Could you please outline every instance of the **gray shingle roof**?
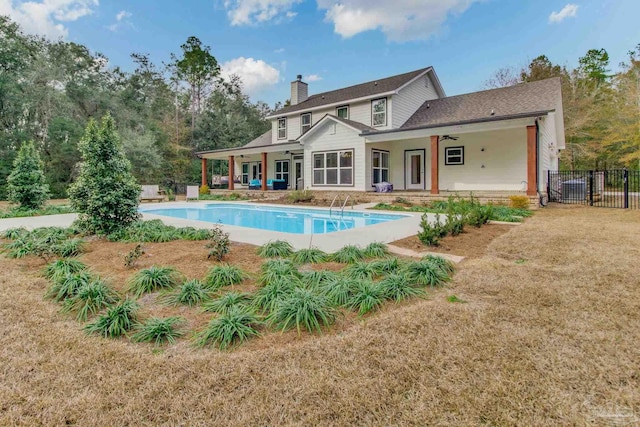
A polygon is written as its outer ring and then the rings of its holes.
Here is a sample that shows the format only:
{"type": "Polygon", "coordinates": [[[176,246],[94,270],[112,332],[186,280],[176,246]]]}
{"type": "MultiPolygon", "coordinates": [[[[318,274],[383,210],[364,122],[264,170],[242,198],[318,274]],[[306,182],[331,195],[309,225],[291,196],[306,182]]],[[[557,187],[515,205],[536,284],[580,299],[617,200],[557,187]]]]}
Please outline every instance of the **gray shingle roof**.
{"type": "Polygon", "coordinates": [[[437,99],[425,102],[399,129],[407,129],[452,124],[463,122],[487,120],[499,120],[503,118],[522,115],[540,113],[556,110],[561,104],[561,78],[554,78],[512,86],[437,99]]]}
{"type": "Polygon", "coordinates": [[[360,132],[367,131],[375,131],[376,129],[374,128],[359,122],[343,118],[341,118],[337,116],[329,114],[326,115],[336,120],[354,128],[360,131],[360,132]]]}
{"type": "Polygon", "coordinates": [[[368,82],[332,91],[312,95],[306,100],[301,103],[283,108],[271,114],[272,116],[285,114],[296,111],[301,111],[319,106],[343,102],[359,98],[372,96],[396,90],[422,73],[429,70],[432,67],[427,67],[421,69],[389,77],[368,82]]]}
{"type": "Polygon", "coordinates": [[[268,131],[241,147],[244,148],[259,147],[271,144],[272,142],[272,129],[269,129],[268,131]]]}

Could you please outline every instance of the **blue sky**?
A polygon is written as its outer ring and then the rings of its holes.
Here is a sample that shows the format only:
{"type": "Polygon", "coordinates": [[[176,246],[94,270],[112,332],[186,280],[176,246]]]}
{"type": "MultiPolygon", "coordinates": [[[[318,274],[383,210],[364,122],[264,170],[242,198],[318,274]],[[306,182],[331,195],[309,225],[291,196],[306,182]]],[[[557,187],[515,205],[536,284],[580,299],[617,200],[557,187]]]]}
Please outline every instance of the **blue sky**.
{"type": "Polygon", "coordinates": [[[133,65],[129,56],[130,52],[148,53],[154,62],[168,61],[171,53],[179,53],[181,45],[188,36],[195,35],[207,44],[226,72],[240,74],[245,81],[245,90],[253,100],[263,100],[271,104],[288,99],[290,82],[298,74],[304,75],[312,94],[412,70],[429,65],[434,66],[448,96],[478,90],[494,70],[506,66],[524,66],[534,57],[545,53],[553,62],[572,67],[589,48],[605,48],[610,53],[612,70],[640,40],[637,19],[640,14],[640,0],[333,0],[233,0],[177,1],[119,0],[0,0],[0,13],[9,15],[23,26],[25,31],[84,44],[92,50],[106,55],[112,64],[129,71],[133,65]]]}

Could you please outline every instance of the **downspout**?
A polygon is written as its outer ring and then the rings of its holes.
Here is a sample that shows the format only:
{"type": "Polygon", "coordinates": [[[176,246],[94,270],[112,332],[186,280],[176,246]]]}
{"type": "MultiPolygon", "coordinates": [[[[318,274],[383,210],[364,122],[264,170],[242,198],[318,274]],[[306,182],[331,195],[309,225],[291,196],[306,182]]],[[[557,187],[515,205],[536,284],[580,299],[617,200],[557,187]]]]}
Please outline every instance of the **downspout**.
{"type": "MultiPolygon", "coordinates": [[[[536,132],[536,190],[538,195],[539,201],[541,207],[545,207],[547,205],[543,201],[543,197],[540,191],[540,173],[539,166],[540,158],[539,160],[540,146],[540,137],[539,120],[538,116],[535,120],[536,132]]],[[[548,193],[547,196],[548,199],[548,193]]]]}

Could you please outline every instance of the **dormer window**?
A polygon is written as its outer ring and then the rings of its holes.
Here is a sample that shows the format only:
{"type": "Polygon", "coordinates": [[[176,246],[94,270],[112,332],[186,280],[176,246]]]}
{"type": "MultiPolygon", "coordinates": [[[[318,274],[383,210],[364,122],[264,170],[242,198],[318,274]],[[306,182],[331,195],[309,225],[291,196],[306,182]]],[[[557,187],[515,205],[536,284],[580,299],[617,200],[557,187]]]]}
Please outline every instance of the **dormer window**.
{"type": "Polygon", "coordinates": [[[306,114],[301,114],[300,118],[301,122],[301,130],[302,134],[304,134],[311,128],[312,124],[312,117],[311,113],[304,113],[306,114]]]}
{"type": "Polygon", "coordinates": [[[349,107],[347,106],[341,106],[336,109],[336,113],[337,117],[345,119],[348,119],[349,117],[349,107]]]}
{"type": "Polygon", "coordinates": [[[377,127],[386,126],[387,122],[387,98],[382,98],[378,99],[372,101],[372,126],[377,127]]]}
{"type": "Polygon", "coordinates": [[[286,118],[279,118],[278,121],[278,139],[286,139],[287,135],[287,131],[286,127],[287,123],[286,122],[286,118]]]}

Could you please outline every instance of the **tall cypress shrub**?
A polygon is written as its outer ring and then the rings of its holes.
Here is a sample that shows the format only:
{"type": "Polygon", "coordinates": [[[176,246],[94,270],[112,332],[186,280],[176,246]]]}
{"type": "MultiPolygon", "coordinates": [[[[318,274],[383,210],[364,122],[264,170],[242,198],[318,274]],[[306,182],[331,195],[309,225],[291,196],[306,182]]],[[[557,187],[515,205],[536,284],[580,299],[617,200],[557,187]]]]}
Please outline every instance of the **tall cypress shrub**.
{"type": "Polygon", "coordinates": [[[79,226],[88,232],[100,234],[108,234],[127,226],[139,218],[138,207],[141,188],[136,182],[130,171],[131,165],[125,155],[115,127],[115,123],[112,117],[108,114],[102,118],[100,125],[93,119],[88,123],[85,134],[78,146],[82,159],[79,176],[69,189],[69,194],[72,207],[79,212],[79,226]]]}
{"type": "Polygon", "coordinates": [[[33,142],[24,142],[20,148],[18,154],[13,163],[13,169],[7,179],[7,195],[9,201],[19,204],[21,208],[32,209],[40,209],[49,198],[49,188],[44,175],[42,162],[33,142]]]}

